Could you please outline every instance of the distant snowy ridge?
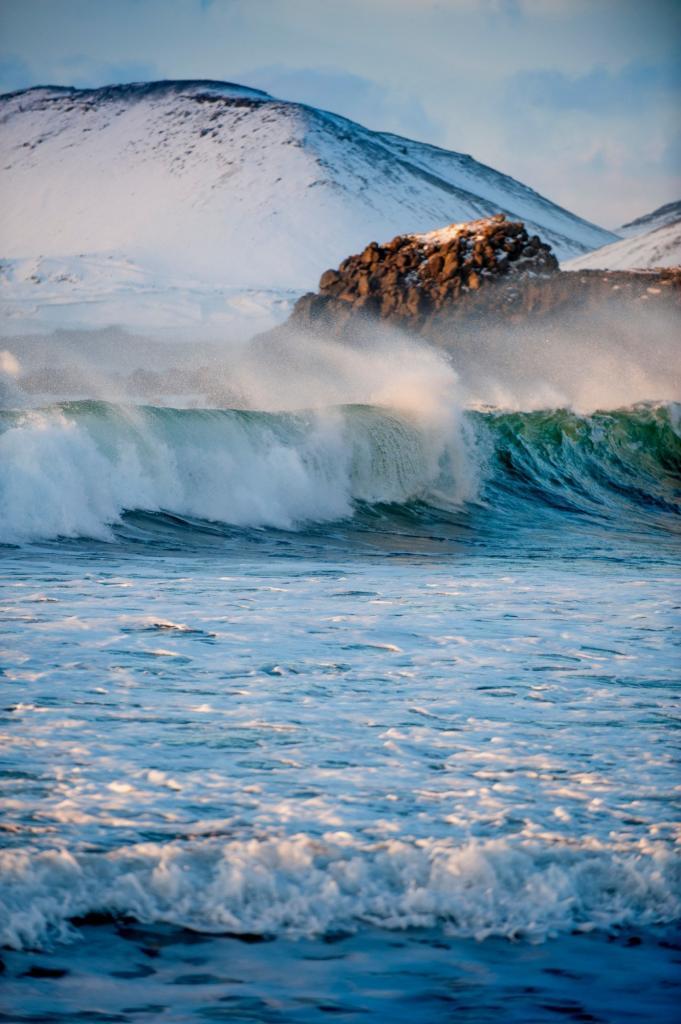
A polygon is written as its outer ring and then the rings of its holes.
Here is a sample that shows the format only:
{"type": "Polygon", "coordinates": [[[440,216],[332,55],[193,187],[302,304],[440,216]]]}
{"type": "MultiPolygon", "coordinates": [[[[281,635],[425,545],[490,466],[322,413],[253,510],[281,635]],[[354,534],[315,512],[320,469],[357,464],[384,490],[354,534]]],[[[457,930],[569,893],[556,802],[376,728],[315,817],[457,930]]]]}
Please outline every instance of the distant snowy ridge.
{"type": "Polygon", "coordinates": [[[614,270],[644,270],[681,265],[681,220],[626,238],[580,257],[566,261],[560,266],[565,270],[595,269],[614,270]]]}
{"type": "Polygon", "coordinates": [[[621,236],[619,240],[581,256],[574,257],[564,261],[561,265],[564,270],[596,269],[617,270],[652,269],[658,267],[669,267],[681,265],[681,200],[664,205],[618,228],[617,235],[621,236]]]}
{"type": "Polygon", "coordinates": [[[520,183],[464,155],[365,128],[339,116],[230,83],[195,81],[122,85],[93,90],[41,87],[0,97],[0,141],[4,156],[0,179],[0,289],[6,313],[4,333],[52,325],[100,326],[114,322],[135,326],[255,332],[285,317],[291,296],[316,286],[320,273],[373,239],[386,240],[399,233],[428,231],[454,221],[467,221],[502,211],[548,241],[561,259],[578,255],[616,239],[614,235],[571,214],[520,183]]]}
{"type": "Polygon", "coordinates": [[[623,237],[629,237],[646,233],[681,221],[681,200],[664,205],[647,214],[628,222],[617,229],[616,234],[623,237]]]}

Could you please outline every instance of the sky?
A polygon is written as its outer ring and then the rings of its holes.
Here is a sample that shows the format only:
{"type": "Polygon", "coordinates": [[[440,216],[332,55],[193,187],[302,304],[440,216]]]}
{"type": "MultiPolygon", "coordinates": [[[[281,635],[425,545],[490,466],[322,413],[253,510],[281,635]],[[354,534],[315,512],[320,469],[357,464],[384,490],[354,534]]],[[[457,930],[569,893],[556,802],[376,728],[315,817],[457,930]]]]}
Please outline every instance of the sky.
{"type": "Polygon", "coordinates": [[[277,96],[331,109],[375,129],[387,130],[468,154],[518,179],[576,213],[611,229],[681,195],[681,0],[0,0],[0,92],[42,84],[89,86],[166,78],[210,78],[257,86],[277,96]]]}

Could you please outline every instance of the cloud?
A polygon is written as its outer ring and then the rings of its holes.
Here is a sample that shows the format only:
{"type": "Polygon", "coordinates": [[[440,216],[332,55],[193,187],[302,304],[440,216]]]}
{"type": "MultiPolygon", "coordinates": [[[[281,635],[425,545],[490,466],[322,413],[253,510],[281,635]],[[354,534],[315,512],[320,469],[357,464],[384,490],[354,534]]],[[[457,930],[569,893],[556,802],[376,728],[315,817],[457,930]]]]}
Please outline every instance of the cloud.
{"type": "Polygon", "coordinates": [[[681,82],[681,64],[670,60],[653,64],[641,61],[629,63],[619,69],[593,68],[579,75],[544,69],[522,71],[508,78],[498,108],[503,118],[503,148],[511,154],[508,167],[516,177],[531,181],[544,195],[560,198],[565,205],[600,223],[615,226],[630,218],[631,209],[645,211],[681,195],[681,143],[679,139],[678,95],[681,82]]]}
{"type": "Polygon", "coordinates": [[[601,114],[640,111],[661,100],[676,101],[681,84],[681,60],[654,63],[631,63],[615,71],[600,66],[580,75],[570,75],[554,70],[530,70],[518,72],[509,81],[506,94],[509,104],[520,104],[561,112],[578,110],[601,114]]]}
{"type": "Polygon", "coordinates": [[[308,104],[340,114],[371,128],[433,141],[442,138],[442,129],[426,112],[420,100],[408,93],[389,89],[366,77],[334,68],[288,68],[278,64],[241,73],[239,77],[246,84],[260,88],[280,98],[308,104]]]}
{"type": "Polygon", "coordinates": [[[157,68],[151,62],[130,60],[103,62],[94,61],[83,55],[73,55],[63,60],[58,74],[61,80],[55,80],[55,84],[67,84],[82,88],[136,81],[147,81],[159,77],[157,68]]]}
{"type": "Polygon", "coordinates": [[[67,56],[49,67],[38,71],[24,60],[12,55],[0,56],[0,92],[11,92],[39,85],[63,85],[81,88],[95,87],[123,82],[152,80],[159,77],[158,69],[150,62],[128,60],[104,62],[97,61],[82,55],[73,55],[67,56]]]}
{"type": "Polygon", "coordinates": [[[26,61],[14,55],[2,55],[0,59],[0,92],[11,92],[25,88],[32,84],[35,84],[32,71],[26,61]]]}
{"type": "Polygon", "coordinates": [[[660,164],[663,169],[673,174],[681,174],[681,131],[677,131],[670,139],[667,145],[665,146],[660,158],[660,164]]]}

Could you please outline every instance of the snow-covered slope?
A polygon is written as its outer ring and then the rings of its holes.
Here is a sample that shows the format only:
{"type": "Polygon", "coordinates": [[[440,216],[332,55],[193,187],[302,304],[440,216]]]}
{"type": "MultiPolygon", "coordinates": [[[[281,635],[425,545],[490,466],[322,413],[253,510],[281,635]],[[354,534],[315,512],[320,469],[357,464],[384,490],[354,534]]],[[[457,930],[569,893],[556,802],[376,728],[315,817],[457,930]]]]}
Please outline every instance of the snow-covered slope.
{"type": "Polygon", "coordinates": [[[115,325],[146,333],[168,332],[182,336],[241,337],[267,330],[287,317],[300,291],[280,288],[252,288],[228,285],[177,270],[153,268],[115,252],[0,260],[0,333],[5,335],[70,327],[98,329],[115,325]]]}
{"type": "Polygon", "coordinates": [[[681,265],[681,219],[673,223],[621,240],[580,257],[563,262],[561,268],[567,270],[594,269],[619,270],[648,269],[681,265]]]}
{"type": "Polygon", "coordinates": [[[623,225],[617,229],[616,234],[623,237],[629,237],[646,233],[665,226],[681,221],[681,200],[663,205],[651,212],[623,225]]]}
{"type": "Polygon", "coordinates": [[[369,242],[500,212],[523,220],[565,259],[610,242],[615,236],[567,212],[520,183],[466,156],[362,127],[341,117],[306,106],[277,100],[256,90],[216,82],[160,82],[89,90],[44,87],[0,97],[0,143],[4,156],[0,179],[0,284],[8,316],[4,331],[52,323],[88,325],[115,322],[137,326],[195,328],[203,324],[221,330],[243,321],[256,330],[286,315],[287,295],[314,287],[322,270],[369,242]]]}

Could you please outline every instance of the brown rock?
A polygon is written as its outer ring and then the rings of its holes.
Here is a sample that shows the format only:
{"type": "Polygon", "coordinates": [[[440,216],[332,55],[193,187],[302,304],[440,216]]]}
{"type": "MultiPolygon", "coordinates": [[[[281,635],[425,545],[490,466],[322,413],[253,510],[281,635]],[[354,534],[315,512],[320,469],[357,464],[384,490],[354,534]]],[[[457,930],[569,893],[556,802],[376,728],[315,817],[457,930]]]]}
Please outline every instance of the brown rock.
{"type": "Polygon", "coordinates": [[[360,297],[363,297],[368,295],[370,291],[369,278],[367,271],[362,271],[358,279],[357,286],[357,292],[360,297]]]}
{"type": "Polygon", "coordinates": [[[380,299],[374,295],[367,294],[360,297],[356,302],[353,309],[360,310],[365,314],[375,315],[380,313],[381,305],[380,299]]]}
{"type": "Polygon", "coordinates": [[[436,277],[441,273],[445,262],[443,258],[438,252],[429,257],[426,264],[431,274],[436,277]]]}
{"type": "Polygon", "coordinates": [[[333,269],[329,269],[322,274],[319,283],[319,288],[321,292],[331,287],[339,282],[341,278],[339,273],[333,269]]]}
{"type": "Polygon", "coordinates": [[[363,264],[370,264],[378,260],[379,254],[378,246],[376,242],[371,242],[365,249],[361,255],[360,259],[363,264]]]}
{"type": "MultiPolygon", "coordinates": [[[[502,214],[460,226],[442,243],[427,236],[410,235],[398,236],[382,246],[372,241],[361,253],[344,259],[337,270],[329,269],[320,277],[320,294],[303,297],[295,307],[293,317],[299,323],[335,323],[339,333],[350,329],[355,316],[376,316],[421,332],[436,322],[438,316],[451,317],[460,308],[463,315],[472,302],[480,303],[474,292],[488,294],[490,286],[504,280],[504,291],[495,302],[503,310],[513,310],[519,301],[512,283],[524,278],[529,271],[537,280],[554,272],[558,265],[549,248],[535,236],[529,239],[522,222],[508,222],[502,214]]],[[[539,302],[527,288],[524,303],[539,302]]]]}
{"type": "Polygon", "coordinates": [[[423,295],[422,291],[418,288],[412,286],[407,293],[406,300],[406,307],[409,313],[413,315],[418,315],[421,310],[423,295]]]}
{"type": "Polygon", "coordinates": [[[450,251],[447,254],[443,262],[441,273],[441,277],[446,280],[448,278],[452,276],[459,270],[460,264],[458,257],[455,253],[450,251]]]}
{"type": "Polygon", "coordinates": [[[383,294],[380,311],[382,317],[387,317],[396,309],[397,303],[397,297],[395,293],[389,291],[383,294]]]}

